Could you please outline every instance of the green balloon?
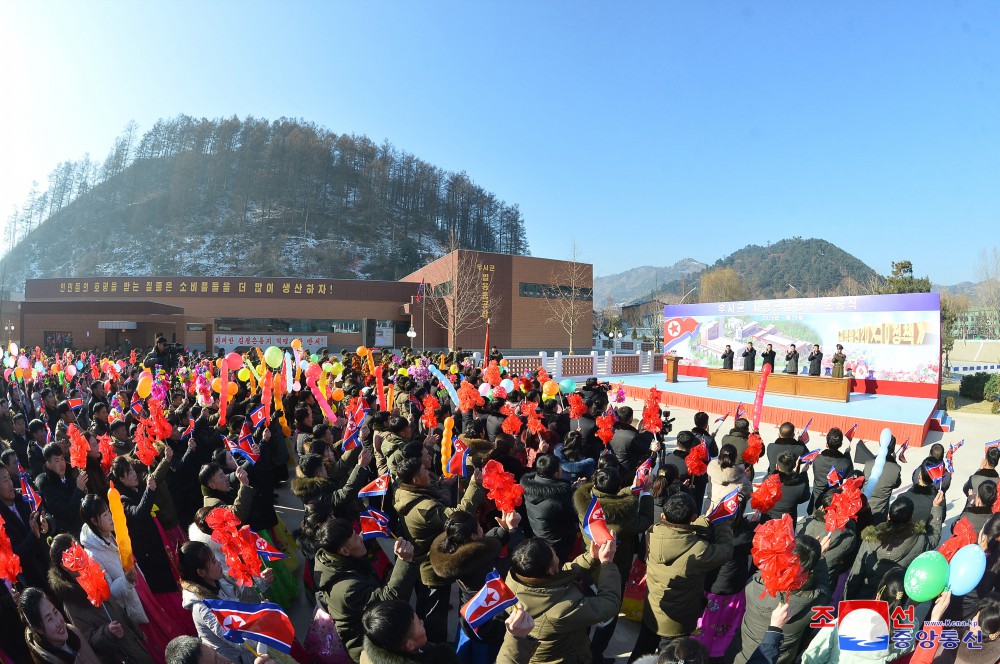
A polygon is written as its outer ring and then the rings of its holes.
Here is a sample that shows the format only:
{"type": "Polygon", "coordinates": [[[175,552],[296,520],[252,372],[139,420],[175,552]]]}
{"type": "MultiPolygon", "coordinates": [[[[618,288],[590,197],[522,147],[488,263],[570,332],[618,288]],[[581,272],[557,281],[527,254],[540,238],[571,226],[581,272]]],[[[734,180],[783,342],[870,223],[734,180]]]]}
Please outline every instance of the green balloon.
{"type": "Polygon", "coordinates": [[[277,369],[281,366],[283,359],[282,351],[277,346],[271,346],[266,349],[264,353],[264,359],[267,365],[273,369],[277,369]]]}
{"type": "Polygon", "coordinates": [[[904,577],[904,589],[909,597],[915,602],[924,602],[936,598],[947,586],[949,575],[949,565],[944,555],[937,551],[929,551],[920,555],[910,563],[906,570],[904,577]]]}
{"type": "Polygon", "coordinates": [[[320,358],[318,354],[312,354],[310,358],[312,363],[318,363],[320,358]]]}

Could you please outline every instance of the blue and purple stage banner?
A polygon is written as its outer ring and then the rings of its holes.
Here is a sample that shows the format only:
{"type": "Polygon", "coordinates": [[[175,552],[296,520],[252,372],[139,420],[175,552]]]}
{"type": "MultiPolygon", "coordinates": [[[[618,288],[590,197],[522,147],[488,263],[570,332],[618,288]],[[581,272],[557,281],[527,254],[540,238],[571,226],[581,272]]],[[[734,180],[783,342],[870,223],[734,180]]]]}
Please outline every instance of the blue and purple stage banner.
{"type": "Polygon", "coordinates": [[[843,345],[846,356],[845,375],[854,378],[853,391],[936,398],[940,376],[940,296],[936,293],[814,298],[671,305],[664,307],[664,351],[682,356],[679,373],[690,375],[707,375],[707,368],[722,368],[721,354],[728,343],[735,353],[734,366],[742,367],[742,351],[751,340],[757,352],[756,369],[761,367],[760,355],[770,343],[777,354],[774,370],[781,373],[785,368],[785,355],[793,343],[799,352],[798,373],[808,373],[808,356],[815,344],[819,344],[823,353],[822,375],[830,375],[836,343],[843,345]]]}

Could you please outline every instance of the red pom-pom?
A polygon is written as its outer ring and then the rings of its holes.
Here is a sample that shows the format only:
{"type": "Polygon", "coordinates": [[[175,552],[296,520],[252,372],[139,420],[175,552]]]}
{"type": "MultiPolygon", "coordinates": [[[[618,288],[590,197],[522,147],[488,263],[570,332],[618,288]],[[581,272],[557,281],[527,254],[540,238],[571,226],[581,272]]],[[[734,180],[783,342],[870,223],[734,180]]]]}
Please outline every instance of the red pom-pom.
{"type": "Polygon", "coordinates": [[[143,465],[151,466],[155,460],[157,453],[153,443],[153,439],[150,434],[150,420],[146,419],[142,419],[137,426],[134,440],[136,445],[135,452],[136,456],[143,465]]]}
{"type": "Polygon", "coordinates": [[[786,514],[781,518],[769,521],[757,526],[752,545],[752,557],[760,572],[765,591],[760,598],[768,594],[772,596],[793,591],[801,587],[808,577],[807,573],[802,572],[799,559],[794,554],[795,538],[794,525],[790,515],[786,514]]]}
{"type": "Polygon", "coordinates": [[[538,382],[542,385],[546,383],[551,379],[548,373],[543,367],[539,367],[537,375],[538,382]]]}
{"type": "Polygon", "coordinates": [[[521,419],[517,416],[512,406],[505,404],[501,409],[501,414],[507,415],[502,424],[502,431],[507,434],[513,436],[517,436],[520,432],[522,425],[521,419]]]}
{"type": "Polygon", "coordinates": [[[438,421],[436,416],[436,412],[440,407],[440,403],[438,399],[432,395],[423,398],[423,412],[421,417],[421,421],[427,429],[433,429],[438,426],[438,421]]]}
{"type": "Polygon", "coordinates": [[[471,385],[468,381],[463,381],[458,390],[459,400],[459,409],[464,412],[471,412],[476,406],[481,406],[485,403],[482,397],[476,388],[471,385]]]}
{"type": "Polygon", "coordinates": [[[87,455],[89,451],[89,444],[86,438],[76,424],[70,424],[67,431],[70,441],[70,459],[72,467],[82,470],[86,468],[87,455]]]}
{"type": "Polygon", "coordinates": [[[774,473],[765,478],[759,486],[756,486],[751,496],[751,507],[763,514],[770,511],[781,497],[782,493],[780,474],[774,473]]]}
{"type": "Polygon", "coordinates": [[[99,445],[99,450],[101,454],[101,465],[102,471],[106,475],[110,473],[112,462],[117,455],[113,447],[110,436],[106,434],[98,437],[99,445]]]}
{"type": "Polygon", "coordinates": [[[92,605],[98,608],[111,597],[111,592],[102,568],[93,559],[78,543],[74,542],[62,555],[62,564],[67,570],[77,573],[76,580],[83,589],[92,605]]]}
{"type": "Polygon", "coordinates": [[[830,507],[825,510],[825,529],[829,532],[836,532],[844,529],[849,521],[857,519],[857,515],[863,504],[861,496],[861,487],[864,481],[864,476],[845,480],[840,491],[834,494],[830,507]]]}
{"type": "Polygon", "coordinates": [[[487,497],[493,501],[501,512],[508,513],[513,511],[523,503],[523,488],[516,481],[513,474],[503,470],[503,466],[495,460],[490,460],[485,465],[482,472],[483,487],[488,490],[487,497]]]}
{"type": "Polygon", "coordinates": [[[520,409],[521,415],[527,418],[527,428],[528,432],[537,436],[547,429],[536,409],[536,403],[528,401],[522,401],[520,409]]]}
{"type": "Polygon", "coordinates": [[[688,452],[685,458],[688,474],[692,476],[699,476],[704,475],[707,471],[707,467],[706,462],[708,461],[704,444],[699,444],[688,452]]]}
{"type": "Polygon", "coordinates": [[[763,452],[763,442],[758,432],[754,431],[748,436],[748,446],[742,456],[742,460],[746,463],[753,465],[759,460],[763,452]]]}
{"type": "Polygon", "coordinates": [[[601,439],[606,446],[614,436],[613,427],[615,418],[610,415],[603,415],[596,418],[596,423],[598,428],[596,436],[601,439]]]}
{"type": "Polygon", "coordinates": [[[484,372],[483,377],[493,388],[500,384],[502,377],[498,363],[494,360],[491,360],[488,366],[484,372]]]}
{"type": "Polygon", "coordinates": [[[19,556],[13,552],[12,545],[10,540],[6,533],[5,526],[0,520],[0,578],[4,578],[12,584],[19,583],[18,575],[21,574],[21,568],[19,556]]]}
{"type": "Polygon", "coordinates": [[[580,395],[574,393],[567,396],[567,400],[569,405],[569,415],[571,419],[578,419],[588,412],[588,408],[583,399],[580,395]]]}
{"type": "Polygon", "coordinates": [[[149,411],[151,424],[149,425],[150,434],[154,436],[156,440],[165,440],[169,438],[172,432],[172,426],[166,419],[164,412],[163,405],[157,399],[151,398],[147,400],[147,407],[149,411]]]}
{"type": "Polygon", "coordinates": [[[644,430],[654,433],[659,433],[662,428],[662,422],[660,412],[661,393],[656,387],[650,389],[644,402],[644,407],[642,417],[642,421],[644,430]]]}
{"type": "Polygon", "coordinates": [[[937,551],[943,554],[949,563],[952,558],[959,549],[970,544],[974,544],[978,542],[978,534],[973,526],[966,517],[962,517],[955,525],[953,529],[952,536],[945,542],[938,547],[937,551]]]}

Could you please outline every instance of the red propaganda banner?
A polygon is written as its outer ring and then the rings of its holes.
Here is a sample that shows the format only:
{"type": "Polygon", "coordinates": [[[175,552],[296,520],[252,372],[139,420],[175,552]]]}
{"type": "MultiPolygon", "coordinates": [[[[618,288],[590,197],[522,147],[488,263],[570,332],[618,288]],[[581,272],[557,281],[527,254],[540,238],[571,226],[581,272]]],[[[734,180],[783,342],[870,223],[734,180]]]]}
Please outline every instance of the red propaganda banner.
{"type": "Polygon", "coordinates": [[[762,368],[761,376],[754,402],[754,409],[752,425],[752,430],[758,430],[762,414],[763,400],[767,381],[772,369],[771,364],[765,364],[762,368]]]}

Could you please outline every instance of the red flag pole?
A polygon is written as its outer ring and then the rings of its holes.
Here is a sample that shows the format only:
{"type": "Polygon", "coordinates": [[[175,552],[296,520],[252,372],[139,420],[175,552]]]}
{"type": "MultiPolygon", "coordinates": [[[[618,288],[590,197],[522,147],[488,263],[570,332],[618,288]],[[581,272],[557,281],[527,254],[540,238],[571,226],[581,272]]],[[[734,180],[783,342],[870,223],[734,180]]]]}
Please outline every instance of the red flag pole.
{"type": "Polygon", "coordinates": [[[490,330],[490,320],[491,319],[487,318],[486,329],[485,342],[483,360],[483,367],[486,367],[488,363],[489,352],[490,342],[489,344],[490,330]]]}

